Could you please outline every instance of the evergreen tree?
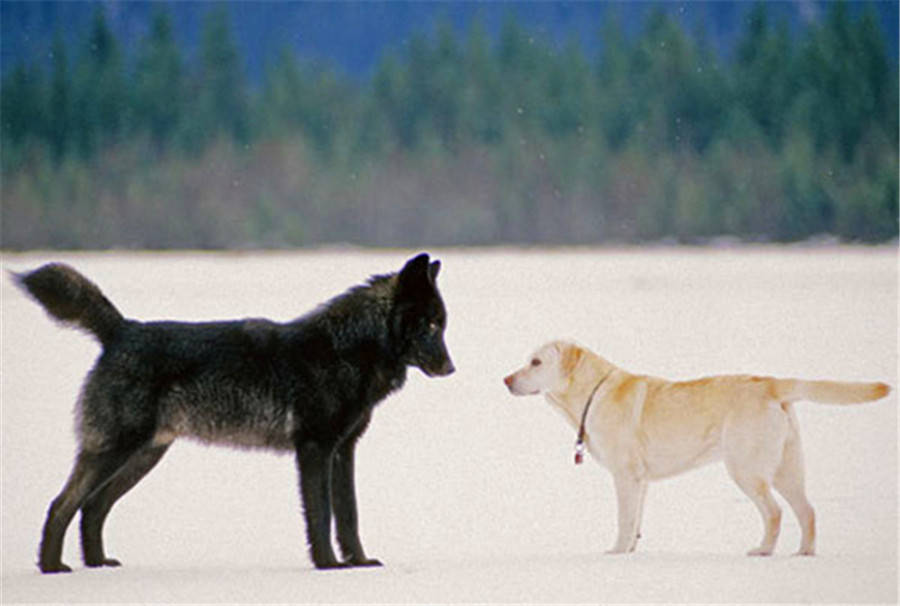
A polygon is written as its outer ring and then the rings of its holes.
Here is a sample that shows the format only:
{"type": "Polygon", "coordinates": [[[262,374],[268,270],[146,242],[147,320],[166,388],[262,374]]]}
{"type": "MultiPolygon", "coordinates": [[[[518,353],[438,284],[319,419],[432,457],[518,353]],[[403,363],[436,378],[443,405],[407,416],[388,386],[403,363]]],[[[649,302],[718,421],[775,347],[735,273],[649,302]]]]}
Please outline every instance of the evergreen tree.
{"type": "Polygon", "coordinates": [[[465,76],[462,72],[462,57],[451,22],[443,19],[437,26],[435,37],[435,47],[432,53],[432,67],[429,73],[430,77],[426,85],[427,89],[426,97],[432,102],[428,105],[432,126],[443,145],[451,147],[458,141],[462,108],[462,96],[465,76]]]}
{"type": "Polygon", "coordinates": [[[121,133],[126,116],[127,102],[127,90],[118,43],[107,25],[104,9],[101,4],[95,11],[90,31],[75,71],[72,123],[78,146],[83,155],[91,155],[99,144],[114,141],[121,133]]]}
{"type": "Polygon", "coordinates": [[[584,52],[578,40],[570,38],[559,55],[550,58],[544,78],[544,87],[541,95],[542,101],[539,110],[544,131],[552,137],[565,137],[584,130],[589,121],[592,107],[592,91],[590,87],[590,67],[586,60],[584,52]]]}
{"type": "MultiPolygon", "coordinates": [[[[732,55],[714,54],[702,30],[690,32],[665,9],[651,11],[637,36],[626,36],[614,9],[608,10],[601,29],[601,52],[593,61],[574,37],[558,46],[520,24],[511,11],[493,42],[479,19],[460,37],[446,18],[429,32],[414,32],[405,44],[382,57],[373,76],[359,84],[329,65],[307,61],[286,48],[268,65],[259,94],[245,80],[224,4],[206,10],[198,55],[183,58],[166,8],[158,8],[147,36],[137,45],[133,72],[129,73],[100,3],[74,54],[68,52],[58,34],[50,58],[8,68],[0,83],[4,216],[56,226],[3,227],[3,235],[63,234],[66,245],[97,245],[91,211],[116,199],[112,220],[144,227],[146,202],[161,182],[171,189],[172,212],[191,195],[220,200],[216,177],[206,186],[202,152],[217,137],[244,144],[256,136],[277,144],[245,155],[247,184],[258,178],[259,205],[244,204],[249,186],[221,204],[222,214],[265,213],[246,222],[228,219],[213,228],[165,220],[151,221],[160,232],[145,241],[190,244],[191,233],[204,233],[214,241],[253,241],[248,228],[229,235],[230,225],[267,225],[266,242],[296,241],[297,235],[278,234],[278,216],[309,204],[303,229],[323,241],[350,239],[398,245],[394,232],[340,224],[373,199],[379,201],[380,225],[401,224],[444,241],[591,242],[603,237],[696,240],[724,233],[789,241],[828,231],[849,239],[884,241],[898,233],[898,77],[874,10],[866,7],[859,16],[844,3],[829,4],[824,19],[797,32],[771,20],[770,4],[748,7],[745,25],[732,55]],[[282,171],[261,169],[275,153],[306,148],[317,150],[316,177],[301,203],[283,192],[296,191],[297,181],[278,183],[282,171]],[[427,224],[429,212],[410,220],[405,215],[425,189],[454,221],[427,224]],[[154,143],[159,161],[148,167],[134,159],[142,137],[154,143]],[[176,139],[201,157],[168,156],[176,139]],[[127,153],[94,155],[110,144],[127,153]],[[58,163],[75,152],[85,161],[58,163]],[[110,161],[123,179],[110,179],[110,161]]],[[[235,150],[225,147],[215,157],[237,162],[235,150]]]]}
{"type": "Polygon", "coordinates": [[[805,120],[819,151],[834,145],[844,161],[852,161],[856,147],[871,121],[889,124],[896,119],[896,101],[891,105],[886,94],[890,89],[890,81],[896,81],[896,72],[890,68],[886,58],[887,54],[881,36],[874,35],[871,16],[856,20],[850,18],[846,2],[837,2],[831,6],[823,23],[812,27],[800,59],[798,77],[805,90],[806,113],[800,117],[805,120]]]}
{"type": "Polygon", "coordinates": [[[41,109],[43,104],[42,79],[40,71],[35,67],[28,68],[25,64],[20,62],[14,68],[3,80],[0,113],[2,117],[2,132],[5,145],[20,145],[30,138],[41,134],[42,113],[41,109]]]}
{"type": "Polygon", "coordinates": [[[162,151],[177,129],[184,110],[183,84],[183,69],[179,51],[173,35],[171,19],[168,13],[160,10],[154,15],[150,31],[140,44],[134,77],[134,106],[136,121],[140,129],[149,133],[158,152],[162,151]]]}
{"type": "Polygon", "coordinates": [[[688,37],[681,26],[663,11],[655,10],[648,18],[645,30],[638,43],[631,64],[635,79],[635,86],[631,93],[649,99],[647,121],[647,144],[656,147],[675,149],[686,147],[702,153],[715,137],[723,119],[723,108],[729,97],[724,81],[718,75],[718,65],[710,49],[703,44],[704,35],[698,36],[700,44],[688,37]]]}
{"type": "Polygon", "coordinates": [[[621,150],[632,135],[638,123],[647,113],[647,98],[634,96],[634,90],[632,62],[636,60],[635,51],[630,43],[625,39],[620,19],[615,13],[609,10],[601,28],[600,35],[602,45],[600,57],[596,64],[597,99],[596,104],[597,118],[608,145],[614,151],[621,150]]]}
{"type": "Polygon", "coordinates": [[[886,43],[878,24],[876,13],[871,5],[867,5],[856,27],[856,35],[860,49],[859,70],[866,85],[861,101],[864,106],[864,113],[868,114],[873,127],[881,130],[896,147],[898,142],[897,70],[891,64],[886,43]]]}
{"type": "Polygon", "coordinates": [[[209,11],[204,20],[201,41],[199,73],[196,94],[195,136],[202,142],[208,141],[221,132],[226,134],[243,143],[249,140],[248,92],[244,79],[237,48],[233,40],[227,7],[220,6],[209,11]]]}
{"type": "Polygon", "coordinates": [[[404,74],[399,90],[399,108],[404,129],[402,141],[408,148],[414,148],[420,143],[427,128],[428,115],[432,104],[436,101],[431,84],[432,69],[434,65],[434,59],[429,41],[423,32],[412,34],[405,57],[404,74]]]}
{"type": "Polygon", "coordinates": [[[58,30],[54,36],[52,56],[52,68],[47,115],[47,135],[54,157],[58,162],[65,154],[69,144],[72,114],[72,86],[69,71],[66,47],[61,35],[58,30]]]}
{"type": "Polygon", "coordinates": [[[290,48],[284,47],[279,50],[274,62],[266,65],[261,106],[258,110],[260,127],[265,136],[276,136],[280,133],[297,132],[302,126],[302,115],[298,108],[302,99],[306,94],[303,77],[297,57],[290,48]]]}
{"type": "Polygon", "coordinates": [[[763,131],[772,146],[780,147],[789,114],[789,105],[795,94],[792,70],[791,44],[786,23],[781,22],[774,31],[770,25],[766,6],[760,3],[754,6],[746,20],[746,27],[737,45],[734,69],[735,101],[755,122],[763,131]]]}
{"type": "Polygon", "coordinates": [[[503,110],[510,118],[509,123],[519,131],[531,132],[536,124],[542,63],[549,51],[543,43],[523,29],[512,13],[505,20],[500,30],[497,52],[500,76],[504,83],[503,110]]]}
{"type": "Polygon", "coordinates": [[[398,58],[388,53],[379,63],[372,80],[370,109],[365,118],[363,139],[368,142],[368,147],[374,150],[380,150],[384,148],[376,141],[371,141],[371,134],[378,131],[377,123],[383,123],[386,137],[397,142],[401,147],[410,148],[417,143],[417,129],[414,116],[408,110],[407,74],[403,69],[398,58]]]}
{"type": "Polygon", "coordinates": [[[461,106],[460,129],[464,138],[487,143],[497,143],[503,138],[504,124],[502,101],[502,84],[497,63],[492,52],[488,35],[481,21],[476,19],[470,24],[462,62],[465,75],[463,89],[461,93],[461,106]]]}

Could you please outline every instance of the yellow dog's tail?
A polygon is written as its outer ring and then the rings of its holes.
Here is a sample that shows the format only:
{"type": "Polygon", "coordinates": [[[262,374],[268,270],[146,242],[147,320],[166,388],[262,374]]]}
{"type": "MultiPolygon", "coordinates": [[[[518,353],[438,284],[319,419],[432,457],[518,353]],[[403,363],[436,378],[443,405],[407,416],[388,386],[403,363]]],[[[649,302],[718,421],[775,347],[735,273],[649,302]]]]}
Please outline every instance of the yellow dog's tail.
{"type": "Polygon", "coordinates": [[[880,382],[846,382],[822,380],[810,381],[795,379],[782,379],[775,382],[776,397],[782,401],[791,402],[803,400],[829,404],[852,404],[868,402],[878,400],[888,395],[891,389],[887,384],[880,382]]]}

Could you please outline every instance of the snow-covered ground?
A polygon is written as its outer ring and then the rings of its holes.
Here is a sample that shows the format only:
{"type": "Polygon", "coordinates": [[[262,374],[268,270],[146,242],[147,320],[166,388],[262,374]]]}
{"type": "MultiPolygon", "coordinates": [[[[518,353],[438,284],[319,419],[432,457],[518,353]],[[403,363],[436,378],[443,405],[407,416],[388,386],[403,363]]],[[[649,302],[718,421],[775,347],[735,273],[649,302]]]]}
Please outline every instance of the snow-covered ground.
{"type": "MultiPolygon", "coordinates": [[[[796,521],[785,505],[782,535],[775,557],[760,560],[742,555],[760,538],[761,524],[755,509],[717,464],[651,486],[637,554],[604,556],[615,535],[615,500],[610,476],[597,465],[572,466],[573,431],[539,398],[512,398],[501,382],[539,343],[558,336],[576,339],[629,370],[677,378],[736,372],[897,383],[897,248],[758,248],[726,249],[432,251],[445,263],[439,280],[449,312],[447,343],[459,371],[447,379],[429,379],[413,370],[405,388],[382,403],[357,455],[362,538],[368,552],[386,563],[382,569],[315,572],[307,557],[292,457],[176,443],[162,463],[112,511],[105,534],[108,552],[124,562],[124,568],[95,571],[81,568],[76,521],[69,531],[64,560],[77,569],[71,575],[41,576],[33,566],[44,514],[69,473],[74,447],[71,410],[81,381],[99,350],[92,338],[58,327],[2,277],[2,602],[782,602],[897,602],[898,396],[854,408],[799,404],[810,500],[818,512],[818,556],[792,558],[800,540],[796,521]]],[[[259,316],[288,321],[371,274],[398,269],[413,251],[322,251],[293,253],[172,254],[124,253],[3,255],[2,268],[21,271],[51,259],[69,261],[99,285],[124,314],[134,318],[199,320],[259,316]]]]}

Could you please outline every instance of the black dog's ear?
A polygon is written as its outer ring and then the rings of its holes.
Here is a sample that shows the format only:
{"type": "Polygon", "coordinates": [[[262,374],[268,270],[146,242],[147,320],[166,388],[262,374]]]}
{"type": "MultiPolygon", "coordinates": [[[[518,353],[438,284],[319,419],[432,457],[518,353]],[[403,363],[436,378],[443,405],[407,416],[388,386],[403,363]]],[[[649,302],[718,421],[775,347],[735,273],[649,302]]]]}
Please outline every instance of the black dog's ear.
{"type": "Polygon", "coordinates": [[[429,255],[425,252],[407,261],[400,273],[398,278],[401,289],[413,289],[431,280],[430,276],[431,270],[429,264],[429,255]]]}
{"type": "Polygon", "coordinates": [[[430,259],[428,253],[422,253],[407,261],[400,273],[401,277],[419,276],[424,275],[427,268],[428,268],[430,259]]]}
{"type": "Polygon", "coordinates": [[[435,283],[441,267],[441,263],[438,259],[430,263],[428,275],[430,280],[434,285],[435,283]]]}

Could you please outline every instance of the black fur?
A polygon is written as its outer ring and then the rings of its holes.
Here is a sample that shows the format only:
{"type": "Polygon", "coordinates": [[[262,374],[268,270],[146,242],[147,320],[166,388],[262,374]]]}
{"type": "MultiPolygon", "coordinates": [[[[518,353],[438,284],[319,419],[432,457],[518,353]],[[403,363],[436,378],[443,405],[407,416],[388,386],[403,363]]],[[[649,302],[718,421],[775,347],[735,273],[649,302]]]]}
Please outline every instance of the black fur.
{"type": "Polygon", "coordinates": [[[259,319],[215,323],[141,322],[125,319],[95,285],[67,265],[50,264],[14,279],[56,319],[89,331],[99,339],[104,349],[86,380],[76,408],[79,450],[70,479],[49,508],[40,548],[39,567],[44,572],[71,571],[61,560],[65,531],[74,514],[80,509],[83,560],[88,567],[119,565],[104,553],[101,528],[112,505],[156,465],[176,437],[189,436],[206,442],[295,452],[310,553],[317,569],[381,564],[365,555],[358,536],[354,473],[354,445],[367,428],[375,405],[404,384],[408,365],[418,367],[429,376],[445,376],[455,371],[443,341],[447,315],[435,282],[441,264],[422,254],[408,261],[399,273],[372,277],[367,284],[355,287],[295,321],[283,324],[259,319]],[[338,543],[344,560],[338,561],[331,544],[331,514],[335,517],[338,543]]]}

